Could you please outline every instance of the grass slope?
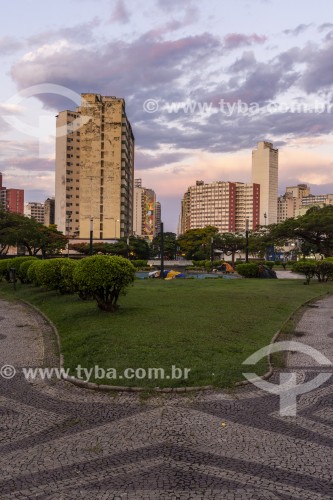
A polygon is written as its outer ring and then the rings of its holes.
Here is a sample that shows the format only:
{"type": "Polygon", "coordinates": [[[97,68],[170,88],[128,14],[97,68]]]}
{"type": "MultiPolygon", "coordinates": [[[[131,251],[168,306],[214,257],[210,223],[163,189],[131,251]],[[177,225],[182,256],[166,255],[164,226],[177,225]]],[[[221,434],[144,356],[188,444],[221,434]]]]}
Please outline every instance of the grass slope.
{"type": "MultiPolygon", "coordinates": [[[[170,375],[171,365],[191,369],[187,380],[107,379],[95,381],[106,384],[151,387],[161,387],[211,385],[218,387],[232,387],[235,382],[243,379],[244,368],[241,363],[251,354],[268,343],[290,314],[306,301],[333,289],[333,285],[314,283],[306,287],[301,280],[173,280],[168,282],[156,280],[137,280],[126,296],[120,298],[120,310],[114,314],[103,313],[98,310],[94,301],[83,302],[75,296],[64,296],[27,285],[18,285],[17,291],[13,292],[8,284],[0,283],[0,290],[7,298],[23,298],[40,308],[55,324],[59,331],[66,368],[73,370],[79,365],[88,369],[97,365],[104,368],[116,368],[119,376],[125,368],[136,368],[161,367],[170,375]]],[[[268,367],[264,358],[253,370],[262,375],[268,367]]]]}

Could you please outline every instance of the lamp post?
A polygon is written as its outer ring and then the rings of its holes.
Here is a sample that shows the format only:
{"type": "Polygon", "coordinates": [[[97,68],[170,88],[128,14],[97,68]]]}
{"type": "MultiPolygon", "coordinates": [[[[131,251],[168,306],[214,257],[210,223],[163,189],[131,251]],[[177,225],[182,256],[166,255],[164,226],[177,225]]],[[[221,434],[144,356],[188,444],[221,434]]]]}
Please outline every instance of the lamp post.
{"type": "Polygon", "coordinates": [[[163,222],[161,222],[160,237],[160,249],[161,263],[160,268],[161,266],[160,273],[160,279],[163,279],[164,271],[164,229],[163,225],[164,226],[163,222]]]}
{"type": "Polygon", "coordinates": [[[66,220],[67,228],[66,226],[67,238],[67,258],[69,258],[69,233],[70,227],[69,229],[70,220],[68,217],[66,220]]]}
{"type": "Polygon", "coordinates": [[[214,238],[212,236],[211,239],[211,254],[210,259],[212,264],[214,260],[214,245],[213,247],[214,242],[214,238]]]}
{"type": "Polygon", "coordinates": [[[245,258],[245,262],[248,263],[249,247],[249,218],[246,218],[246,229],[245,233],[246,239],[245,258]]]}
{"type": "Polygon", "coordinates": [[[94,255],[93,254],[93,219],[91,216],[90,221],[90,256],[94,255]]]}

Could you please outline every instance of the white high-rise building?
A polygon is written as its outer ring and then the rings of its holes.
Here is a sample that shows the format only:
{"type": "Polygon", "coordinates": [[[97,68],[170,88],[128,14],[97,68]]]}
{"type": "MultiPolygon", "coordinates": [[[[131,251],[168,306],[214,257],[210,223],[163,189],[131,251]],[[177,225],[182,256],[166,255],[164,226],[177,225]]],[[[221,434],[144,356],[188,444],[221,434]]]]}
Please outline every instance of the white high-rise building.
{"type": "Polygon", "coordinates": [[[257,149],[252,151],[252,183],[256,183],[260,185],[260,225],[265,225],[277,223],[277,210],[278,188],[278,149],[274,149],[272,143],[264,141],[258,143],[257,149]]]}

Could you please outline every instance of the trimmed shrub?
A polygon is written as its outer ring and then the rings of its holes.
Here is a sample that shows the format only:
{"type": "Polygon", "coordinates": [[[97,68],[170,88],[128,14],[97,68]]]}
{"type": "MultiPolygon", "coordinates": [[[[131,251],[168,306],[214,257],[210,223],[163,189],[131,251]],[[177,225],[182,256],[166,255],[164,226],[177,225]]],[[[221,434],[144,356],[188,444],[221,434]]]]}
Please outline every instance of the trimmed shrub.
{"type": "Polygon", "coordinates": [[[24,266],[22,270],[23,263],[24,264],[30,263],[34,261],[38,260],[37,257],[33,256],[27,256],[25,257],[20,257],[14,258],[11,267],[15,267],[17,276],[21,283],[26,283],[28,266],[24,266]]]}
{"type": "Polygon", "coordinates": [[[35,262],[36,262],[36,258],[32,258],[29,260],[27,260],[21,263],[18,270],[18,276],[22,284],[23,283],[31,283],[28,277],[28,270],[31,265],[35,262]]]}
{"type": "Polygon", "coordinates": [[[43,265],[39,266],[36,271],[36,275],[39,285],[45,287],[50,290],[59,290],[61,282],[61,270],[63,259],[59,258],[48,260],[43,261],[43,265]]]}
{"type": "Polygon", "coordinates": [[[316,262],[305,261],[301,261],[294,264],[292,270],[297,273],[304,274],[306,279],[306,284],[310,284],[310,280],[315,274],[316,266],[316,262]]]}
{"type": "Polygon", "coordinates": [[[136,269],[140,269],[145,268],[148,266],[148,261],[146,260],[131,260],[130,262],[133,264],[136,269]]]}
{"type": "Polygon", "coordinates": [[[12,261],[13,263],[14,258],[10,259],[5,259],[0,261],[0,282],[3,278],[6,279],[8,282],[10,278],[9,275],[9,269],[11,266],[12,261]]]}
{"type": "Polygon", "coordinates": [[[99,255],[82,259],[75,268],[73,275],[74,279],[74,283],[80,295],[91,295],[97,302],[98,306],[101,310],[110,312],[115,311],[118,307],[117,302],[120,294],[125,292],[128,286],[134,281],[135,275],[135,268],[128,259],[118,256],[99,255]]]}
{"type": "Polygon", "coordinates": [[[27,274],[27,279],[29,283],[33,283],[36,286],[40,286],[40,282],[39,282],[37,274],[38,269],[44,265],[46,261],[42,260],[36,260],[31,263],[28,269],[27,274]]]}
{"type": "Polygon", "coordinates": [[[236,269],[237,273],[244,277],[245,278],[257,278],[259,273],[259,268],[257,264],[253,263],[243,263],[241,264],[237,264],[236,269]]]}
{"type": "Polygon", "coordinates": [[[74,282],[73,275],[75,269],[78,264],[78,262],[74,260],[65,258],[67,259],[63,259],[61,267],[61,277],[59,286],[59,290],[61,294],[71,294],[75,293],[76,289],[74,282]]]}
{"type": "Polygon", "coordinates": [[[317,277],[319,282],[327,282],[329,278],[333,278],[333,262],[326,259],[327,260],[318,261],[316,264],[315,274],[317,277]]]}

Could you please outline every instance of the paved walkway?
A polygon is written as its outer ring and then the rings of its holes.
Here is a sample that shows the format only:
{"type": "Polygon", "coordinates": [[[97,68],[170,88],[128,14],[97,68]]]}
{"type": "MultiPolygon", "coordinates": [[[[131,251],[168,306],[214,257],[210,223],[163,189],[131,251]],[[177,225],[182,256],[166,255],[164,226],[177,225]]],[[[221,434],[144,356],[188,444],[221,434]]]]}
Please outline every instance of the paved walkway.
{"type": "MultiPolygon", "coordinates": [[[[14,365],[18,374],[11,379],[0,378],[0,499],[52,499],[56,500],[95,499],[180,499],[265,499],[333,499],[332,471],[333,413],[331,380],[313,392],[298,397],[298,417],[283,417],[279,415],[279,401],[277,396],[262,392],[251,385],[230,393],[212,392],[183,397],[165,395],[144,402],[135,394],[101,394],[77,388],[66,382],[47,383],[40,381],[29,383],[23,379],[20,366],[43,366],[43,358],[51,366],[55,366],[56,359],[48,355],[54,348],[49,326],[41,317],[24,306],[0,301],[0,365],[14,365]]],[[[309,307],[298,326],[298,340],[324,351],[325,355],[333,360],[333,296],[317,302],[318,308],[309,307]]],[[[313,378],[318,370],[308,361],[290,353],[290,365],[296,365],[299,378],[313,378]]],[[[8,368],[4,375],[11,375],[8,368]]]]}

